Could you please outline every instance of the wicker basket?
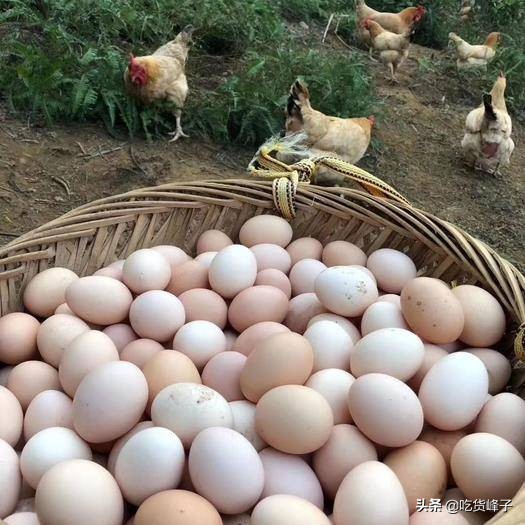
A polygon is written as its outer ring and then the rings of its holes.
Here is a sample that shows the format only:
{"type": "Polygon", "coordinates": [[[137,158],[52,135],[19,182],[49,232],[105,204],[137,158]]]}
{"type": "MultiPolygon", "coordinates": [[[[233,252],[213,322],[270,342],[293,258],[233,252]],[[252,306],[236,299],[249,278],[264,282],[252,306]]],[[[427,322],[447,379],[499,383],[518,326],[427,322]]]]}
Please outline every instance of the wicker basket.
{"type": "MultiPolygon", "coordinates": [[[[81,275],[90,274],[113,261],[125,257],[136,249],[161,244],[175,244],[192,253],[197,239],[202,232],[210,228],[220,229],[235,239],[244,221],[257,214],[274,212],[274,184],[250,179],[175,183],[132,191],[121,195],[98,200],[78,208],[14,240],[0,250],[0,315],[22,309],[21,293],[24,287],[35,274],[49,267],[60,266],[69,268],[81,275]]],[[[367,254],[381,247],[391,247],[405,252],[413,259],[421,275],[436,277],[453,284],[476,284],[484,287],[498,298],[509,316],[508,349],[515,340],[515,349],[523,361],[523,331],[525,320],[525,278],[515,267],[483,243],[449,223],[407,204],[372,196],[362,191],[346,188],[326,188],[310,185],[299,185],[295,197],[297,214],[292,223],[295,237],[312,236],[324,243],[333,240],[347,240],[359,245],[367,254]]],[[[525,512],[521,506],[502,516],[498,524],[514,525],[525,522],[525,512]]],[[[523,383],[518,373],[514,382],[514,390],[523,383]]]]}

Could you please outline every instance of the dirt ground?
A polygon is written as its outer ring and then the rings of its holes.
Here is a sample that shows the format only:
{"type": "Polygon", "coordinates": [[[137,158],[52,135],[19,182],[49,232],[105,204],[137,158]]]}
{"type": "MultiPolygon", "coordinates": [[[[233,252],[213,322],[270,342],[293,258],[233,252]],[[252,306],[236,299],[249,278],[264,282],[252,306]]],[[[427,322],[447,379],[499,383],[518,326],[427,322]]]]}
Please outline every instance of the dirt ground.
{"type": "MultiPolygon", "coordinates": [[[[375,134],[374,146],[360,164],[395,187],[416,205],[456,224],[488,243],[523,270],[525,266],[524,234],[525,218],[524,194],[525,180],[525,150],[522,145],[525,134],[525,128],[514,119],[514,138],[516,147],[511,164],[499,179],[485,174],[472,172],[463,166],[460,147],[465,115],[480,102],[459,79],[444,77],[429,71],[422,72],[419,64],[439,57],[439,53],[413,45],[410,58],[399,75],[400,83],[393,86],[384,79],[384,72],[380,64],[373,64],[379,95],[384,101],[384,118],[379,121],[375,134]]],[[[140,187],[180,180],[245,177],[244,169],[253,154],[252,150],[223,147],[197,139],[184,139],[172,145],[161,139],[151,143],[138,139],[123,142],[110,137],[102,126],[90,125],[58,126],[51,128],[37,128],[8,116],[0,105],[0,245],[5,242],[77,206],[95,199],[140,187]]]]}

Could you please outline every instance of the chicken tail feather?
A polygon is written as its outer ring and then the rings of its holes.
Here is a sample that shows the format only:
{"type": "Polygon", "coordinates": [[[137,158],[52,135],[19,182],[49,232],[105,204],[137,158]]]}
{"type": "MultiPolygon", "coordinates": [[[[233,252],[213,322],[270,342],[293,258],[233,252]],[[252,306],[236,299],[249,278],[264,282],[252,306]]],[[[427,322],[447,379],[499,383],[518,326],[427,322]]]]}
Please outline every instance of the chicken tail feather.
{"type": "Polygon", "coordinates": [[[492,101],[492,97],[490,94],[486,93],[483,96],[483,102],[485,109],[485,113],[486,117],[490,120],[495,120],[498,118],[497,117],[495,113],[492,101]]]}

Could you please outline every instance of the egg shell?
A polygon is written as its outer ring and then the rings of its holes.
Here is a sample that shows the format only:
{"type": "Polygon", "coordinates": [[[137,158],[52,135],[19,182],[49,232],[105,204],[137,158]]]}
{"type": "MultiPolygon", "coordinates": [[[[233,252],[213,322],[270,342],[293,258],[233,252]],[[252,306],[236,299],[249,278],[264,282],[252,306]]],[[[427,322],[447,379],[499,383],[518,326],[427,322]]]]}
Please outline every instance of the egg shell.
{"type": "Polygon", "coordinates": [[[145,428],[129,438],[120,451],[114,465],[115,478],[119,485],[125,499],[130,503],[138,506],[149,497],[164,490],[168,490],[177,487],[181,479],[185,461],[184,449],[180,440],[174,433],[167,429],[159,427],[145,428]]]}
{"type": "Polygon", "coordinates": [[[494,434],[505,439],[515,447],[521,454],[525,454],[525,401],[516,395],[511,393],[506,392],[493,396],[484,406],[476,421],[475,432],[482,432],[494,434]]]}
{"type": "Polygon", "coordinates": [[[292,288],[292,292],[294,296],[304,293],[310,293],[315,291],[315,280],[320,273],[327,268],[325,264],[318,260],[314,259],[302,259],[293,265],[290,271],[290,275],[289,276],[292,288]]]}
{"type": "Polygon", "coordinates": [[[428,372],[422,382],[419,391],[419,399],[423,408],[426,421],[433,426],[442,430],[457,430],[463,428],[473,421],[482,409],[488,394],[488,374],[481,360],[473,355],[465,352],[456,352],[440,359],[428,372]]]}
{"type": "Polygon", "coordinates": [[[320,260],[322,255],[323,247],[320,241],[311,237],[304,237],[295,240],[288,245],[286,249],[291,257],[292,265],[296,264],[299,260],[306,259],[311,259],[320,260]]]}
{"type": "Polygon", "coordinates": [[[469,507],[461,502],[467,499],[465,495],[457,488],[448,489],[445,493],[442,499],[442,503],[445,508],[443,514],[447,516],[447,503],[450,511],[454,511],[460,509],[457,514],[448,514],[448,516],[459,516],[464,520],[458,522],[451,520],[458,525],[483,525],[491,519],[493,513],[489,512],[483,512],[479,511],[473,512],[472,506],[468,512],[469,507]],[[455,502],[449,505],[449,501],[455,502]],[[465,510],[461,510],[463,507],[465,510]]]}
{"type": "Polygon", "coordinates": [[[223,524],[224,525],[250,525],[250,518],[251,518],[249,514],[243,513],[244,514],[233,515],[235,516],[230,516],[226,515],[222,516],[223,524]]]}
{"type": "Polygon", "coordinates": [[[118,485],[111,475],[102,467],[93,462],[80,459],[63,461],[48,470],[39,483],[35,496],[36,510],[39,517],[44,524],[51,523],[55,525],[90,525],[95,523],[99,525],[121,525],[123,518],[123,501],[118,485]]]}
{"type": "Polygon", "coordinates": [[[415,265],[411,258],[399,251],[388,248],[383,248],[373,252],[369,256],[366,264],[367,268],[371,270],[375,277],[379,288],[389,293],[398,294],[409,281],[416,278],[417,270],[415,265]]]}
{"type": "Polygon", "coordinates": [[[292,228],[288,222],[282,218],[274,215],[259,215],[249,219],[244,223],[239,232],[239,239],[242,245],[249,247],[259,244],[266,243],[275,244],[284,248],[289,244],[293,236],[293,232],[292,228]]]}
{"type": "Polygon", "coordinates": [[[228,246],[233,244],[233,242],[228,235],[223,232],[219,230],[207,230],[200,235],[197,241],[196,246],[196,251],[198,255],[203,253],[212,251],[217,252],[228,246]]]}
{"type": "Polygon", "coordinates": [[[319,274],[315,281],[315,291],[321,303],[330,311],[337,314],[348,317],[356,317],[362,315],[368,306],[370,306],[377,299],[378,295],[377,287],[375,281],[360,267],[334,266],[328,268],[319,274]]]}
{"type": "Polygon", "coordinates": [[[104,363],[90,372],[83,378],[76,391],[73,403],[73,419],[75,429],[80,436],[91,443],[102,443],[119,438],[133,427],[140,419],[145,409],[148,397],[148,385],[146,379],[140,369],[131,363],[120,361],[104,363]]]}
{"type": "Polygon", "coordinates": [[[214,251],[212,252],[205,252],[196,256],[195,261],[199,262],[209,270],[209,266],[210,267],[213,260],[218,252],[214,251]]]}
{"type": "Polygon", "coordinates": [[[27,361],[15,366],[9,375],[7,387],[16,397],[20,403],[21,407],[25,411],[34,397],[41,392],[48,390],[60,390],[61,388],[57,370],[48,364],[41,361],[27,361]]]}
{"type": "Polygon", "coordinates": [[[427,343],[424,346],[424,352],[423,361],[416,374],[411,377],[407,384],[417,393],[424,378],[433,365],[439,361],[442,358],[448,355],[447,351],[438,346],[427,343]]]}
{"type": "Polygon", "coordinates": [[[374,461],[378,459],[377,451],[373,443],[353,425],[339,424],[334,426],[327,442],[313,454],[313,468],[328,498],[333,500],[344,477],[356,466],[367,461],[374,461]]]}
{"type": "Polygon", "coordinates": [[[322,510],[324,505],[324,498],[321,486],[314,472],[305,460],[298,456],[284,453],[271,448],[266,448],[259,453],[264,469],[264,489],[261,495],[261,499],[274,495],[281,494],[295,495],[310,502],[322,510]]]}
{"type": "Polygon", "coordinates": [[[273,335],[258,344],[248,357],[240,376],[240,386],[243,394],[250,401],[256,402],[267,392],[273,388],[283,385],[298,384],[302,386],[311,374],[314,360],[312,347],[305,337],[294,333],[282,333],[273,335]]]}
{"type": "Polygon", "coordinates": [[[351,386],[355,379],[351,374],[341,369],[332,368],[321,370],[311,375],[304,385],[315,390],[321,394],[327,401],[331,407],[334,418],[334,424],[349,423],[352,421],[348,405],[348,394],[351,386]]]}
{"type": "Polygon", "coordinates": [[[233,419],[233,429],[243,435],[254,447],[258,452],[267,446],[267,445],[258,434],[256,430],[255,421],[256,405],[245,400],[236,401],[230,402],[230,407],[232,411],[233,419]]]}
{"type": "Polygon", "coordinates": [[[75,314],[85,321],[105,326],[121,322],[128,316],[129,309],[133,299],[132,295],[128,288],[121,282],[109,277],[99,276],[89,276],[78,279],[69,285],[66,291],[66,302],[75,314]]]}
{"type": "Polygon", "coordinates": [[[222,521],[220,515],[210,502],[197,494],[184,490],[168,490],[156,494],[144,501],[137,511],[134,520],[133,525],[222,525],[222,521]]]}
{"type": "Polygon", "coordinates": [[[90,329],[88,325],[79,318],[64,314],[57,314],[48,318],[40,325],[37,335],[37,342],[39,351],[45,361],[55,367],[58,367],[63,353],[66,347],[71,343],[74,338],[90,329]]]}
{"type": "Polygon", "coordinates": [[[75,396],[76,389],[82,380],[87,374],[98,366],[105,363],[119,360],[119,354],[115,345],[109,336],[99,331],[91,330],[76,337],[66,348],[62,356],[59,367],[59,375],[60,383],[65,392],[71,397],[75,396]]]}
{"type": "Polygon", "coordinates": [[[409,517],[408,506],[402,485],[392,470],[385,465],[376,461],[368,461],[358,465],[345,476],[338,490],[334,503],[334,517],[336,525],[344,525],[350,523],[354,525],[382,525],[386,523],[390,525],[407,525],[409,517]]]}
{"type": "Polygon", "coordinates": [[[115,473],[115,468],[116,462],[121,451],[125,444],[136,434],[146,429],[154,427],[154,423],[150,420],[146,420],[138,423],[130,430],[125,434],[117,440],[113,444],[107,458],[107,463],[106,468],[114,477],[115,473]]]}
{"type": "Polygon", "coordinates": [[[396,475],[403,486],[409,507],[410,515],[416,510],[418,500],[422,499],[428,501],[441,498],[447,486],[447,466],[438,449],[428,443],[421,441],[415,441],[409,445],[393,451],[387,454],[383,461],[396,475]]]}
{"type": "Polygon", "coordinates": [[[407,330],[400,328],[383,328],[370,333],[357,342],[352,352],[350,360],[350,367],[352,372],[356,377],[375,372],[386,374],[401,380],[405,381],[412,377],[418,370],[423,362],[425,352],[423,343],[418,336],[407,330]]]}
{"type": "Polygon", "coordinates": [[[76,316],[69,306],[65,302],[61,304],[55,309],[54,314],[62,314],[71,315],[76,317],[76,316]]]}
{"type": "Polygon", "coordinates": [[[205,265],[198,261],[194,260],[190,260],[172,268],[170,280],[166,288],[167,291],[177,296],[189,290],[196,288],[209,288],[208,269],[205,265]]]}
{"type": "Polygon", "coordinates": [[[39,432],[30,438],[25,445],[20,456],[20,468],[25,481],[32,487],[36,489],[37,485],[44,474],[55,465],[63,461],[73,459],[81,459],[92,460],[92,453],[87,443],[80,438],[74,431],[68,428],[58,427],[50,427],[39,432]]]}
{"type": "Polygon", "coordinates": [[[358,246],[346,241],[333,241],[325,245],[322,254],[322,262],[328,267],[339,266],[358,265],[365,266],[367,261],[367,256],[358,246]]]}
{"type": "Polygon", "coordinates": [[[288,309],[283,324],[288,327],[291,331],[296,332],[303,335],[310,320],[317,315],[327,312],[326,308],[320,302],[315,293],[304,293],[306,294],[301,294],[291,299],[288,304],[288,309]]]}
{"type": "Polygon", "coordinates": [[[203,369],[202,378],[202,383],[218,392],[228,401],[242,400],[244,397],[240,388],[240,383],[241,373],[245,365],[247,358],[246,356],[237,352],[230,351],[226,351],[218,354],[211,358],[203,369]]]}
{"type": "Polygon", "coordinates": [[[208,361],[214,356],[226,350],[226,339],[221,329],[215,324],[209,321],[191,321],[180,328],[175,335],[173,342],[173,349],[181,352],[191,359],[198,369],[202,370],[208,361]]]}
{"type": "Polygon", "coordinates": [[[348,319],[339,315],[331,313],[322,313],[317,315],[310,319],[306,328],[310,328],[314,323],[321,321],[331,321],[337,324],[343,328],[348,334],[351,337],[353,345],[361,338],[360,332],[352,322],[348,319]]]}
{"type": "Polygon", "coordinates": [[[4,523],[7,525],[41,525],[39,520],[37,514],[33,512],[19,512],[11,515],[4,519],[4,523]]]}
{"type": "Polygon", "coordinates": [[[465,321],[463,330],[459,337],[460,340],[468,345],[475,347],[489,347],[497,343],[502,337],[505,331],[506,325],[506,320],[504,310],[494,296],[485,290],[479,287],[470,285],[461,285],[453,288],[452,292],[459,301],[465,314],[465,321]]]}
{"type": "Polygon", "coordinates": [[[408,324],[415,333],[428,342],[437,344],[454,342],[461,334],[464,327],[464,313],[460,302],[444,282],[437,279],[425,277],[419,277],[407,283],[401,293],[401,307],[403,315],[408,324]]]}
{"type": "Polygon", "coordinates": [[[164,350],[159,352],[154,356],[143,366],[142,371],[147,381],[149,393],[148,404],[148,410],[157,394],[167,386],[178,383],[201,383],[201,378],[196,367],[189,357],[180,352],[171,350],[164,350]]]}
{"type": "Polygon", "coordinates": [[[512,499],[525,480],[525,461],[516,448],[503,438],[492,434],[484,433],[474,433],[463,438],[455,445],[451,458],[451,468],[453,477],[461,491],[470,499],[495,499],[499,500],[512,499]]]}
{"type": "Polygon", "coordinates": [[[11,446],[0,438],[0,463],[2,467],[0,470],[0,519],[4,518],[14,511],[18,500],[21,484],[21,476],[19,466],[19,457],[11,446]]]}
{"type": "Polygon", "coordinates": [[[159,343],[150,339],[137,339],[132,341],[125,346],[120,355],[121,360],[130,362],[142,369],[145,364],[154,356],[159,352],[164,350],[164,347],[159,343]]]}
{"type": "Polygon", "coordinates": [[[468,348],[463,351],[473,354],[481,360],[485,366],[489,375],[489,393],[493,395],[497,394],[504,390],[511,376],[512,368],[510,363],[504,355],[494,350],[485,348],[468,348]]]}
{"type": "Polygon", "coordinates": [[[400,328],[408,330],[409,328],[403,317],[400,307],[392,303],[385,301],[376,301],[367,308],[362,317],[361,324],[361,332],[363,336],[365,336],[374,331],[385,328],[400,328]]]}
{"type": "Polygon", "coordinates": [[[401,308],[401,299],[399,295],[395,294],[385,294],[381,295],[381,293],[376,301],[377,302],[387,302],[395,305],[401,308]]]}
{"type": "Polygon", "coordinates": [[[212,427],[201,431],[194,439],[189,454],[189,469],[192,481],[198,493],[210,501],[219,512],[234,514],[246,511],[252,507],[258,501],[264,487],[264,471],[262,462],[256,451],[249,441],[240,434],[230,428],[212,427]]]}
{"type": "Polygon", "coordinates": [[[287,251],[278,245],[264,243],[255,245],[250,248],[257,261],[257,268],[258,272],[267,269],[276,269],[281,271],[286,274],[290,271],[291,265],[291,259],[287,251]]]}
{"type": "Polygon", "coordinates": [[[279,289],[290,299],[292,291],[291,283],[287,276],[281,271],[276,269],[269,268],[258,272],[254,285],[266,285],[275,287],[279,289]]]}
{"type": "Polygon", "coordinates": [[[51,316],[59,305],[65,302],[65,294],[66,290],[70,284],[78,279],[77,275],[67,268],[56,267],[47,269],[34,276],[26,287],[23,294],[23,300],[24,304],[31,314],[42,317],[47,317],[51,316]]]}
{"type": "Polygon", "coordinates": [[[234,329],[240,332],[255,324],[266,321],[270,321],[281,323],[286,317],[289,302],[287,296],[279,289],[272,286],[261,285],[248,288],[240,292],[232,301],[229,307],[228,314],[228,318],[230,323],[234,329]]]}
{"type": "Polygon", "coordinates": [[[208,289],[198,288],[183,292],[179,297],[186,313],[186,322],[201,320],[209,321],[215,324],[223,330],[227,322],[228,306],[222,297],[214,291],[208,289]]]}
{"type": "Polygon", "coordinates": [[[234,298],[239,292],[254,285],[257,273],[257,261],[253,252],[244,246],[235,244],[225,248],[218,252],[209,268],[209,281],[212,289],[225,298],[234,298]]]}
{"type": "MultiPolygon", "coordinates": [[[[112,278],[117,280],[122,281],[122,268],[115,266],[108,266],[100,269],[93,273],[94,276],[102,276],[112,278]]],[[[55,311],[55,313],[67,313],[65,312],[61,312],[55,311]]]]}
{"type": "Polygon", "coordinates": [[[0,440],[4,441],[9,445],[14,447],[18,442],[22,433],[23,419],[23,411],[20,403],[16,396],[7,388],[0,386],[0,440]]]}
{"type": "Polygon", "coordinates": [[[250,354],[258,343],[273,335],[280,333],[285,333],[290,332],[289,328],[282,324],[270,321],[257,323],[249,327],[240,334],[231,349],[247,356],[250,354]]]}
{"type": "Polygon", "coordinates": [[[415,441],[423,426],[423,410],[417,397],[411,389],[398,379],[384,374],[372,373],[357,378],[350,387],[349,396],[349,405],[350,413],[357,427],[370,439],[376,443],[389,447],[398,447],[405,446],[415,441]]]}
{"type": "Polygon", "coordinates": [[[310,502],[296,496],[290,495],[280,494],[270,496],[260,501],[253,510],[251,518],[250,525],[330,525],[330,521],[325,514],[310,502]]]}
{"type": "Polygon", "coordinates": [[[15,365],[35,357],[37,350],[37,335],[39,330],[40,324],[38,320],[29,314],[18,312],[14,312],[0,317],[0,362],[10,365],[15,365]]]}
{"type": "Polygon", "coordinates": [[[168,245],[157,245],[150,249],[159,253],[165,257],[168,261],[170,265],[171,270],[176,267],[191,259],[191,257],[185,253],[182,249],[176,246],[168,245]]]}
{"type": "Polygon", "coordinates": [[[151,417],[156,426],[160,426],[170,429],[180,438],[185,448],[188,449],[199,432],[210,427],[224,427],[231,428],[233,424],[233,417],[231,409],[227,401],[217,392],[203,385],[191,383],[177,383],[166,387],[155,397],[151,409],[151,417]]]}
{"type": "Polygon", "coordinates": [[[330,406],[323,396],[311,388],[298,385],[287,385],[277,387],[265,393],[257,403],[256,414],[256,430],[263,440],[274,448],[283,452],[294,454],[306,454],[317,450],[328,440],[333,424],[333,414],[330,406]]]}
{"type": "Polygon", "coordinates": [[[177,297],[165,291],[155,290],[146,292],[136,297],[130,307],[129,316],[130,323],[134,331],[143,338],[148,338],[160,342],[164,342],[170,340],[185,322],[185,313],[183,305],[177,297]]]}
{"type": "Polygon", "coordinates": [[[103,333],[108,336],[109,336],[115,345],[119,353],[123,350],[126,345],[135,340],[138,339],[138,336],[128,324],[122,323],[111,325],[104,328],[103,333]]]}
{"type": "Polygon", "coordinates": [[[169,261],[160,252],[149,249],[141,249],[132,253],[126,258],[123,268],[123,282],[131,291],[137,294],[143,293],[150,290],[161,290],[165,288],[169,282],[171,277],[171,269],[169,261]]]}

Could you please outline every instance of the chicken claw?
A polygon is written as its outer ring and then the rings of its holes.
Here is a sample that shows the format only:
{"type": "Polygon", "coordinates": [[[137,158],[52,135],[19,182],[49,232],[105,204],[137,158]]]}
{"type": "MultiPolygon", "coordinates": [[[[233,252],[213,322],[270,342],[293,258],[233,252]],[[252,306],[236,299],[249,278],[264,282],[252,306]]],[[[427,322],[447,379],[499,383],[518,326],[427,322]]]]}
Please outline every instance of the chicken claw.
{"type": "Polygon", "coordinates": [[[173,138],[168,141],[169,143],[174,142],[176,142],[179,138],[183,137],[184,138],[189,138],[189,135],[185,134],[182,129],[177,129],[176,131],[170,132],[169,131],[168,135],[173,135],[173,138]]]}

